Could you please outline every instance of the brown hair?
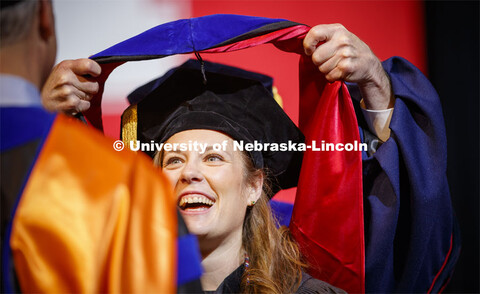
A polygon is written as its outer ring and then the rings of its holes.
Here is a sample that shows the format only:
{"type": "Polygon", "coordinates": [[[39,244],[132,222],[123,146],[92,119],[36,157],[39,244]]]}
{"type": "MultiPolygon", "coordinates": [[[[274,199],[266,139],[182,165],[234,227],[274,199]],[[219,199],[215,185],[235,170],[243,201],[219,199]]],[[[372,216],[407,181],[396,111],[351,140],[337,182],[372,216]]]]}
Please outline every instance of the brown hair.
{"type": "MultiPolygon", "coordinates": [[[[242,241],[245,250],[249,257],[250,265],[246,270],[242,278],[242,292],[247,293],[288,293],[296,291],[300,283],[302,275],[301,273],[302,267],[306,266],[301,259],[301,254],[297,244],[292,238],[289,229],[284,226],[277,228],[277,223],[270,208],[268,195],[271,194],[269,183],[265,179],[262,194],[254,206],[249,208],[244,223],[242,241]]],[[[266,172],[255,168],[249,156],[242,153],[244,161],[246,167],[245,176],[247,182],[251,182],[262,173],[266,172]]]]}

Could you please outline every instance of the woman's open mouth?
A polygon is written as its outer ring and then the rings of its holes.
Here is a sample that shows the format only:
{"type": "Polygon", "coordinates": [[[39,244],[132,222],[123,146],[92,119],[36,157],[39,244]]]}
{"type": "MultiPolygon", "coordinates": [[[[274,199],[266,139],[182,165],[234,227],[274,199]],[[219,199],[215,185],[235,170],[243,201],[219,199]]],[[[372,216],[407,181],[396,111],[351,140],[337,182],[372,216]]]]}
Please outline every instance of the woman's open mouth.
{"type": "Polygon", "coordinates": [[[189,194],[185,194],[179,198],[178,205],[182,211],[191,212],[198,212],[205,211],[212,207],[214,205],[215,201],[216,200],[212,200],[204,195],[196,193],[187,193],[189,194]]]}

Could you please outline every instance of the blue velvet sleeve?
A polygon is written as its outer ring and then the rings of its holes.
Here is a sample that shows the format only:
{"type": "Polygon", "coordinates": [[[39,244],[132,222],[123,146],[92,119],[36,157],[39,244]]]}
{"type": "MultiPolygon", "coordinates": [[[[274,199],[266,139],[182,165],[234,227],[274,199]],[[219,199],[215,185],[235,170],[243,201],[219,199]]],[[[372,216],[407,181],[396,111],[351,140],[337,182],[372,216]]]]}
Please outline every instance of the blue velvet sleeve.
{"type": "Polygon", "coordinates": [[[375,154],[363,160],[366,258],[366,292],[416,292],[439,291],[452,272],[459,249],[459,239],[454,236],[454,219],[446,173],[447,144],[442,110],[438,96],[430,83],[422,73],[405,59],[393,57],[382,63],[391,80],[393,90],[396,100],[390,125],[391,137],[381,145],[375,154]]]}

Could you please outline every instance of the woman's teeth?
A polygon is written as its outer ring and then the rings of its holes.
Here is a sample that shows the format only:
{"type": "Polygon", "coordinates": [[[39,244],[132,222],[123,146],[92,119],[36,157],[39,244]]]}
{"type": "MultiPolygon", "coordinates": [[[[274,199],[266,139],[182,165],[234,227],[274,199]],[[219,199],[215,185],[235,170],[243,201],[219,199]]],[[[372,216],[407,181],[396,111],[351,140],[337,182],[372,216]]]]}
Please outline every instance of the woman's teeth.
{"type": "Polygon", "coordinates": [[[181,209],[196,208],[202,208],[200,207],[208,208],[212,206],[215,202],[211,200],[204,196],[195,196],[191,195],[193,196],[185,196],[181,198],[179,202],[179,206],[181,209]]]}

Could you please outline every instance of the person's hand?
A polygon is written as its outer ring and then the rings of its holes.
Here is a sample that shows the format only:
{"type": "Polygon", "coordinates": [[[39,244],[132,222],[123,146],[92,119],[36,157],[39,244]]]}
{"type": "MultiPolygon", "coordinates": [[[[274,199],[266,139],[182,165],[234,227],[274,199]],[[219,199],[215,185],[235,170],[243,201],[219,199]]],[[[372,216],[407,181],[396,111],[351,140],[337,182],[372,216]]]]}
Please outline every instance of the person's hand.
{"type": "Polygon", "coordinates": [[[90,59],[79,59],[75,60],[64,60],[54,67],[42,90],[42,104],[48,111],[61,112],[71,115],[88,110],[90,106],[90,101],[99,89],[99,85],[95,78],[99,76],[101,72],[101,68],[98,63],[90,59]]]}
{"type": "Polygon", "coordinates": [[[389,78],[383,69],[380,61],[373,53],[366,44],[340,24],[328,24],[326,25],[318,25],[312,28],[307,34],[303,43],[306,55],[311,56],[313,62],[325,76],[328,81],[333,82],[339,80],[350,82],[357,83],[359,87],[367,109],[385,109],[393,107],[394,99],[389,78]]]}

